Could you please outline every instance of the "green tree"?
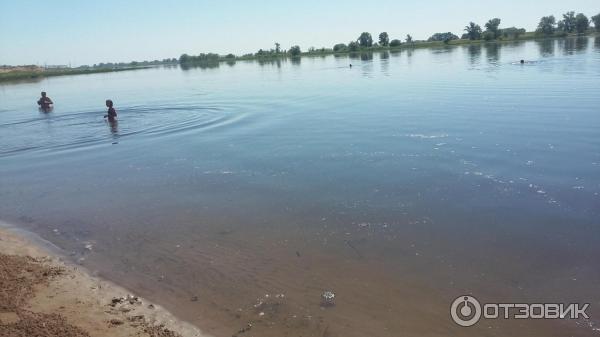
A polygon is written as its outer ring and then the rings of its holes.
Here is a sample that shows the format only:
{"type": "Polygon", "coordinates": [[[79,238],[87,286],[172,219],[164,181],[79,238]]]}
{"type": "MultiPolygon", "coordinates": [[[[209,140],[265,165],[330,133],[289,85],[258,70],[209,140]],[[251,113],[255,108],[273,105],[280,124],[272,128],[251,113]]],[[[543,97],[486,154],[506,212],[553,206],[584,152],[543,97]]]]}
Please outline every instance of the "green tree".
{"type": "Polygon", "coordinates": [[[409,34],[407,34],[406,37],[406,43],[412,43],[413,41],[413,39],[411,35],[409,34]]]}
{"type": "Polygon", "coordinates": [[[389,42],[390,42],[388,33],[387,32],[383,32],[379,34],[379,43],[380,45],[385,47],[389,46],[389,42]]]}
{"type": "Polygon", "coordinates": [[[182,54],[179,59],[179,62],[183,64],[190,62],[190,56],[187,54],[182,54]]]}
{"type": "Polygon", "coordinates": [[[583,13],[580,13],[576,15],[575,20],[575,29],[578,34],[580,34],[584,33],[589,29],[589,25],[590,21],[583,13]]]}
{"type": "Polygon", "coordinates": [[[458,36],[457,36],[450,32],[446,32],[448,33],[437,33],[431,36],[428,40],[429,41],[443,41],[447,43],[452,40],[458,39],[458,36]]]}
{"type": "Polygon", "coordinates": [[[398,39],[395,39],[391,40],[391,41],[389,45],[391,47],[399,47],[401,45],[401,41],[398,39]]]}
{"type": "Polygon", "coordinates": [[[482,35],[483,40],[487,41],[491,41],[495,39],[495,34],[492,32],[486,30],[486,31],[483,32],[482,35]]]}
{"type": "Polygon", "coordinates": [[[464,32],[466,30],[466,34],[470,40],[477,40],[481,39],[482,30],[481,27],[473,22],[470,22],[468,26],[465,26],[464,32]]]}
{"type": "Polygon", "coordinates": [[[352,52],[354,52],[358,51],[360,47],[358,43],[354,41],[350,41],[348,45],[348,50],[352,52]]]}
{"type": "Polygon", "coordinates": [[[596,31],[600,31],[600,13],[596,15],[591,17],[591,20],[594,24],[596,31]]]}
{"type": "Polygon", "coordinates": [[[298,45],[294,45],[296,46],[292,46],[289,50],[289,53],[294,57],[300,56],[301,54],[301,50],[299,46],[298,45]]]}
{"type": "Polygon", "coordinates": [[[549,16],[545,16],[541,18],[536,30],[539,33],[548,36],[554,34],[554,33],[556,29],[556,21],[555,16],[551,15],[549,16]]]}
{"type": "Polygon", "coordinates": [[[360,46],[361,47],[365,48],[366,47],[371,47],[373,44],[373,40],[371,34],[367,32],[363,32],[359,37],[357,40],[360,46]]]}
{"type": "Polygon", "coordinates": [[[494,18],[490,20],[485,24],[486,30],[488,32],[489,32],[493,34],[493,38],[496,39],[500,36],[500,31],[499,27],[502,20],[498,18],[494,18]]]}
{"type": "Polygon", "coordinates": [[[341,43],[334,45],[333,50],[335,52],[341,52],[346,50],[347,48],[347,46],[345,44],[341,43]]]}
{"type": "Polygon", "coordinates": [[[278,55],[281,51],[280,46],[280,43],[276,42],[275,43],[275,51],[278,55]]]}
{"type": "Polygon", "coordinates": [[[571,11],[564,14],[563,15],[563,19],[558,22],[558,29],[563,32],[566,33],[571,33],[575,32],[576,28],[576,19],[575,12],[571,11]]]}

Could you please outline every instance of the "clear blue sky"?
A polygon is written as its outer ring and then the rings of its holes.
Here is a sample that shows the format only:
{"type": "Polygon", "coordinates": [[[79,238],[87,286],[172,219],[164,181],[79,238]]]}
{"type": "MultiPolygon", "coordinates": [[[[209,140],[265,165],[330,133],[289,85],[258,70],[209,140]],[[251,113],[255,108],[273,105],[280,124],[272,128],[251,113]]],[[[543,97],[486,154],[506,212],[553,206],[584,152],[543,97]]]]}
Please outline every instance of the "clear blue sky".
{"type": "Polygon", "coordinates": [[[501,17],[503,27],[516,26],[533,30],[541,16],[552,14],[558,16],[570,9],[590,16],[600,13],[600,1],[596,0],[504,0],[499,2],[458,0],[454,1],[429,0],[408,2],[388,0],[361,1],[351,0],[304,0],[298,1],[276,0],[231,0],[209,1],[199,0],[145,1],[133,0],[129,1],[103,0],[99,1],[59,0],[36,1],[32,0],[0,0],[0,64],[69,64],[77,65],[110,62],[159,59],[178,56],[183,53],[196,54],[202,52],[233,53],[237,54],[272,48],[275,41],[280,42],[284,49],[296,43],[303,48],[327,46],[356,39],[362,31],[370,31],[375,38],[380,31],[387,31],[392,38],[403,38],[409,33],[416,39],[425,39],[434,33],[450,31],[458,35],[470,20],[481,24],[493,17],[501,17]]]}

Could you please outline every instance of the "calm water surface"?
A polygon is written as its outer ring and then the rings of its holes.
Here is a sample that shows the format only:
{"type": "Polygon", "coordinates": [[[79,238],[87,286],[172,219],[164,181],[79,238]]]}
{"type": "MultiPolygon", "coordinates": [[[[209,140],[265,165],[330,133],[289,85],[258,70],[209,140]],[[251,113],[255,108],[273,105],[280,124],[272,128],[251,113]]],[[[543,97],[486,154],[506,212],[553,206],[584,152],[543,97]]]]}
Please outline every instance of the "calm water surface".
{"type": "Polygon", "coordinates": [[[584,38],[441,48],[275,62],[240,62],[215,68],[165,68],[45,79],[38,82],[0,85],[0,218],[42,235],[86,267],[157,302],[216,336],[230,336],[252,322],[252,336],[591,336],[599,333],[600,316],[600,38],[584,38]],[[550,321],[485,321],[467,330],[452,323],[448,309],[453,298],[468,293],[486,302],[590,302],[590,320],[550,321]],[[106,98],[112,98],[119,115],[118,125],[111,127],[102,119],[106,98]],[[42,89],[56,102],[53,112],[40,113],[34,103],[42,89]],[[338,298],[334,307],[320,308],[320,293],[332,289],[338,298]]]}

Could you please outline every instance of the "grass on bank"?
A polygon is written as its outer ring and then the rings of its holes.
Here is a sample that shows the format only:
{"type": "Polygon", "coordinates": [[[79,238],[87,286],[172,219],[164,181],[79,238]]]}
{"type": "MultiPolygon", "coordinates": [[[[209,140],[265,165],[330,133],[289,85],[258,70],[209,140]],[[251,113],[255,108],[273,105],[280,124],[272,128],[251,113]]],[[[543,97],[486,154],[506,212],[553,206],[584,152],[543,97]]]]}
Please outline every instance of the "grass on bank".
{"type": "Polygon", "coordinates": [[[0,73],[0,82],[11,81],[32,80],[55,76],[73,75],[88,74],[114,72],[150,68],[146,66],[144,67],[130,67],[108,68],[61,68],[47,69],[39,67],[16,67],[13,69],[4,69],[0,73]]]}

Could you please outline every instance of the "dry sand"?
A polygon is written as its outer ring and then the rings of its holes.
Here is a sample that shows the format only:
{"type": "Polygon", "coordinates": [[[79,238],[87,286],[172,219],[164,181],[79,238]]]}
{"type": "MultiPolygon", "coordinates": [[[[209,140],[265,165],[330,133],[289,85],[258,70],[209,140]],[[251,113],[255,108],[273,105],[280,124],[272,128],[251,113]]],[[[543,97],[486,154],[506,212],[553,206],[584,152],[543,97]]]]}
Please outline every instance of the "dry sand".
{"type": "Polygon", "coordinates": [[[178,320],[158,305],[150,303],[111,283],[91,276],[78,266],[69,265],[49,247],[44,247],[42,240],[14,229],[2,227],[0,231],[0,337],[9,336],[59,336],[63,337],[88,336],[148,336],[152,337],[191,336],[203,337],[208,336],[189,324],[178,320]]]}
{"type": "Polygon", "coordinates": [[[33,66],[0,66],[0,73],[15,72],[43,72],[44,68],[32,65],[33,66]]]}

